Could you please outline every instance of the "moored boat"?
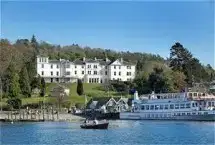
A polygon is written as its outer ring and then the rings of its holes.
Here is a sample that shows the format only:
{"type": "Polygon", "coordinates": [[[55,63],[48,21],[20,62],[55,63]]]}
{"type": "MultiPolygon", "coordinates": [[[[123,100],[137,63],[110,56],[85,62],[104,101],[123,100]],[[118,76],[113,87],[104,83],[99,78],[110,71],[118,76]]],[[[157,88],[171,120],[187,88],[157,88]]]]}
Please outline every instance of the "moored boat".
{"type": "Polygon", "coordinates": [[[125,119],[146,120],[180,120],[201,121],[215,121],[215,96],[211,94],[202,93],[198,92],[194,92],[172,93],[168,93],[156,94],[154,93],[146,95],[143,95],[139,97],[137,91],[134,95],[134,99],[132,103],[132,108],[130,112],[121,112],[120,115],[120,119],[125,119]]]}

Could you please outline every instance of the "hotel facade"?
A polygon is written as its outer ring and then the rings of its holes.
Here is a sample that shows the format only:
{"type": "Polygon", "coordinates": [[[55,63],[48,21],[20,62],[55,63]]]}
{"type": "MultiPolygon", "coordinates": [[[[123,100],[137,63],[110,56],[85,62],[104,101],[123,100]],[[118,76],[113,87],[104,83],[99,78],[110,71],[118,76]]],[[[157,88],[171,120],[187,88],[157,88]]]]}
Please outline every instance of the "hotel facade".
{"type": "Polygon", "coordinates": [[[129,81],[133,80],[135,77],[135,64],[125,61],[121,58],[114,61],[110,61],[108,58],[102,59],[88,59],[84,57],[81,59],[76,59],[76,60],[72,62],[68,60],[63,59],[55,60],[51,60],[50,61],[48,57],[41,56],[37,56],[37,73],[46,80],[44,81],[47,82],[76,82],[78,78],[79,79],[86,83],[106,83],[110,80],[129,81]]]}

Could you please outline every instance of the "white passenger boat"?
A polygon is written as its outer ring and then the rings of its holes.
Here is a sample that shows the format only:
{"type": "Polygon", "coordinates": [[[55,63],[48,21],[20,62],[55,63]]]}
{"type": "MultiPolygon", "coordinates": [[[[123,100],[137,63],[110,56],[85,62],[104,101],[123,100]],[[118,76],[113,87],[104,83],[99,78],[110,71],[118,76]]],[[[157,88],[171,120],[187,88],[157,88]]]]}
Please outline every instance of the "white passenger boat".
{"type": "Polygon", "coordinates": [[[154,94],[154,93],[146,95],[143,95],[139,97],[137,92],[136,91],[134,95],[134,99],[132,102],[132,108],[130,112],[121,112],[120,115],[120,119],[127,119],[148,120],[188,120],[209,121],[215,121],[215,96],[210,94],[195,92],[173,93],[154,94]]]}

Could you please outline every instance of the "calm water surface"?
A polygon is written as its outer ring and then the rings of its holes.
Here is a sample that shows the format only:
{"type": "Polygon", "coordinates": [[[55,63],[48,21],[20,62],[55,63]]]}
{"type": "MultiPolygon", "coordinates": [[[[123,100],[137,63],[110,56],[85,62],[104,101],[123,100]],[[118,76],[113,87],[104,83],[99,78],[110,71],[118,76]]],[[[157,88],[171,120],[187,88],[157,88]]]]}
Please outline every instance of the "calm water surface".
{"type": "Polygon", "coordinates": [[[215,129],[214,122],[194,122],[172,121],[110,121],[110,125],[108,130],[84,130],[79,127],[80,123],[62,122],[20,123],[8,124],[10,123],[1,123],[1,129],[0,136],[1,144],[12,144],[16,145],[33,144],[48,144],[52,145],[75,144],[126,144],[130,145],[135,144],[215,144],[214,133],[215,129]]]}

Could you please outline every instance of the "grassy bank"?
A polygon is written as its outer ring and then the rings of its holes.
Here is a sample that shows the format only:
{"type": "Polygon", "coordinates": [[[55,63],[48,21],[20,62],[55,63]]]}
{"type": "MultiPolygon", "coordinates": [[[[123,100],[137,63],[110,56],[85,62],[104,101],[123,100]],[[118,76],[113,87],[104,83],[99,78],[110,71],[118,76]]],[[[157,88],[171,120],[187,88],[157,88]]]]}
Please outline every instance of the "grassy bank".
{"type": "MultiPolygon", "coordinates": [[[[92,97],[107,97],[108,95],[111,96],[119,96],[122,95],[116,92],[110,91],[109,92],[109,93],[102,89],[102,88],[101,84],[96,84],[90,83],[92,84],[86,83],[83,84],[84,89],[84,93],[88,96],[88,100],[92,97]]],[[[49,96],[51,91],[57,84],[55,83],[48,83],[50,84],[46,84],[46,93],[45,97],[33,96],[30,98],[22,98],[22,105],[34,104],[38,104],[44,100],[46,103],[51,104],[55,104],[57,103],[56,98],[51,97],[47,97],[49,96]]],[[[76,91],[77,84],[75,83],[69,83],[67,84],[62,84],[65,86],[70,89],[70,93],[68,97],[64,100],[64,104],[67,106],[73,106],[77,103],[84,104],[84,96],[79,96],[76,91]]],[[[7,104],[6,101],[8,100],[4,98],[2,102],[0,102],[3,106],[4,108],[7,104]]]]}

